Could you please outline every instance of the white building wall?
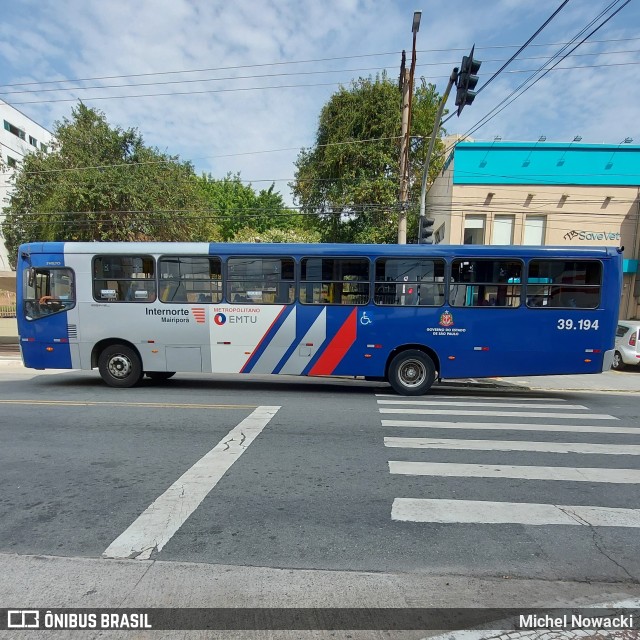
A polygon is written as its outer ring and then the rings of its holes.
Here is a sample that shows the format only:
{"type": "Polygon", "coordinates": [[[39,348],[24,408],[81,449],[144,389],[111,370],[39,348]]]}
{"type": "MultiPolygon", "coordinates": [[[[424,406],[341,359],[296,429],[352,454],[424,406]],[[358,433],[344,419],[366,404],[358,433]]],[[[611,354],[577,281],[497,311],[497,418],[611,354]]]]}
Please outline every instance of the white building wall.
{"type": "MultiPolygon", "coordinates": [[[[53,137],[52,133],[4,101],[0,100],[0,153],[5,167],[0,173],[0,224],[4,218],[1,208],[6,207],[12,186],[10,178],[14,171],[8,164],[12,162],[20,163],[26,154],[44,148],[50,150],[53,137]],[[6,122],[11,130],[7,130],[6,122]],[[21,137],[24,132],[24,139],[21,137]]],[[[0,229],[0,271],[6,271],[10,269],[4,238],[0,229]]]]}

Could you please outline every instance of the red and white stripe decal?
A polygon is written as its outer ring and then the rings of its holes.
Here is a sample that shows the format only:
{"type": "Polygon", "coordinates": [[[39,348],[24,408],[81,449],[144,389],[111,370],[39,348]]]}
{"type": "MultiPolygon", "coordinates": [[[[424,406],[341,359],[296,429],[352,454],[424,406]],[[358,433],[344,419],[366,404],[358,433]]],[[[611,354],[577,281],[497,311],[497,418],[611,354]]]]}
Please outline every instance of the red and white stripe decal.
{"type": "Polygon", "coordinates": [[[309,372],[310,376],[319,375],[331,375],[336,368],[356,339],[357,327],[357,308],[353,310],[324,351],[318,360],[309,372]]]}
{"type": "Polygon", "coordinates": [[[197,323],[201,324],[205,323],[206,317],[205,308],[192,308],[191,310],[194,317],[197,323]]]}

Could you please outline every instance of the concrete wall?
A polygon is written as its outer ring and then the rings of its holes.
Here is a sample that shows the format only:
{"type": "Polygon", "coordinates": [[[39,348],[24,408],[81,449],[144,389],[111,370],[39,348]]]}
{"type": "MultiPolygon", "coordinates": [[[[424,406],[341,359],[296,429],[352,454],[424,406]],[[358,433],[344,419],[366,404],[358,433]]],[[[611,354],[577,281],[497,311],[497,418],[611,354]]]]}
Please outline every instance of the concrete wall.
{"type": "Polygon", "coordinates": [[[0,344],[18,344],[18,338],[17,323],[15,318],[0,318],[0,344]]]}

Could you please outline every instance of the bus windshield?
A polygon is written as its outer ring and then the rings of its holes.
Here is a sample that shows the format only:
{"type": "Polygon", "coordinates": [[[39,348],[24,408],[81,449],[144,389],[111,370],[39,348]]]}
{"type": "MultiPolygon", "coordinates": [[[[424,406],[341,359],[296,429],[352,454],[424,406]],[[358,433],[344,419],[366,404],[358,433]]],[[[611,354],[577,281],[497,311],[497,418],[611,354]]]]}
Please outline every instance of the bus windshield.
{"type": "Polygon", "coordinates": [[[65,268],[33,268],[24,272],[24,280],[23,295],[25,315],[28,320],[34,319],[71,309],[75,304],[75,296],[72,270],[65,268]]]}

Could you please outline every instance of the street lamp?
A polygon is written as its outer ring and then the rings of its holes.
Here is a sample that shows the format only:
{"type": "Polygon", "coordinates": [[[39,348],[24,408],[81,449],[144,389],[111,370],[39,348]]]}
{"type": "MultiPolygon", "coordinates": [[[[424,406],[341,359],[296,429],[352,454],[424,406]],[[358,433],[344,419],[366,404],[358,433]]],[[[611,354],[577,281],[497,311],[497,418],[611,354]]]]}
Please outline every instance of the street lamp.
{"type": "Polygon", "coordinates": [[[408,121],[406,134],[405,151],[406,155],[405,166],[405,173],[408,184],[409,170],[409,159],[410,139],[412,108],[412,98],[414,82],[414,76],[417,57],[416,54],[416,38],[419,30],[421,18],[421,11],[415,11],[413,16],[412,29],[413,38],[412,49],[412,58],[410,68],[408,106],[408,121]]]}
{"type": "Polygon", "coordinates": [[[419,30],[421,18],[421,11],[415,11],[413,18],[412,31],[415,35],[419,30]]]}

